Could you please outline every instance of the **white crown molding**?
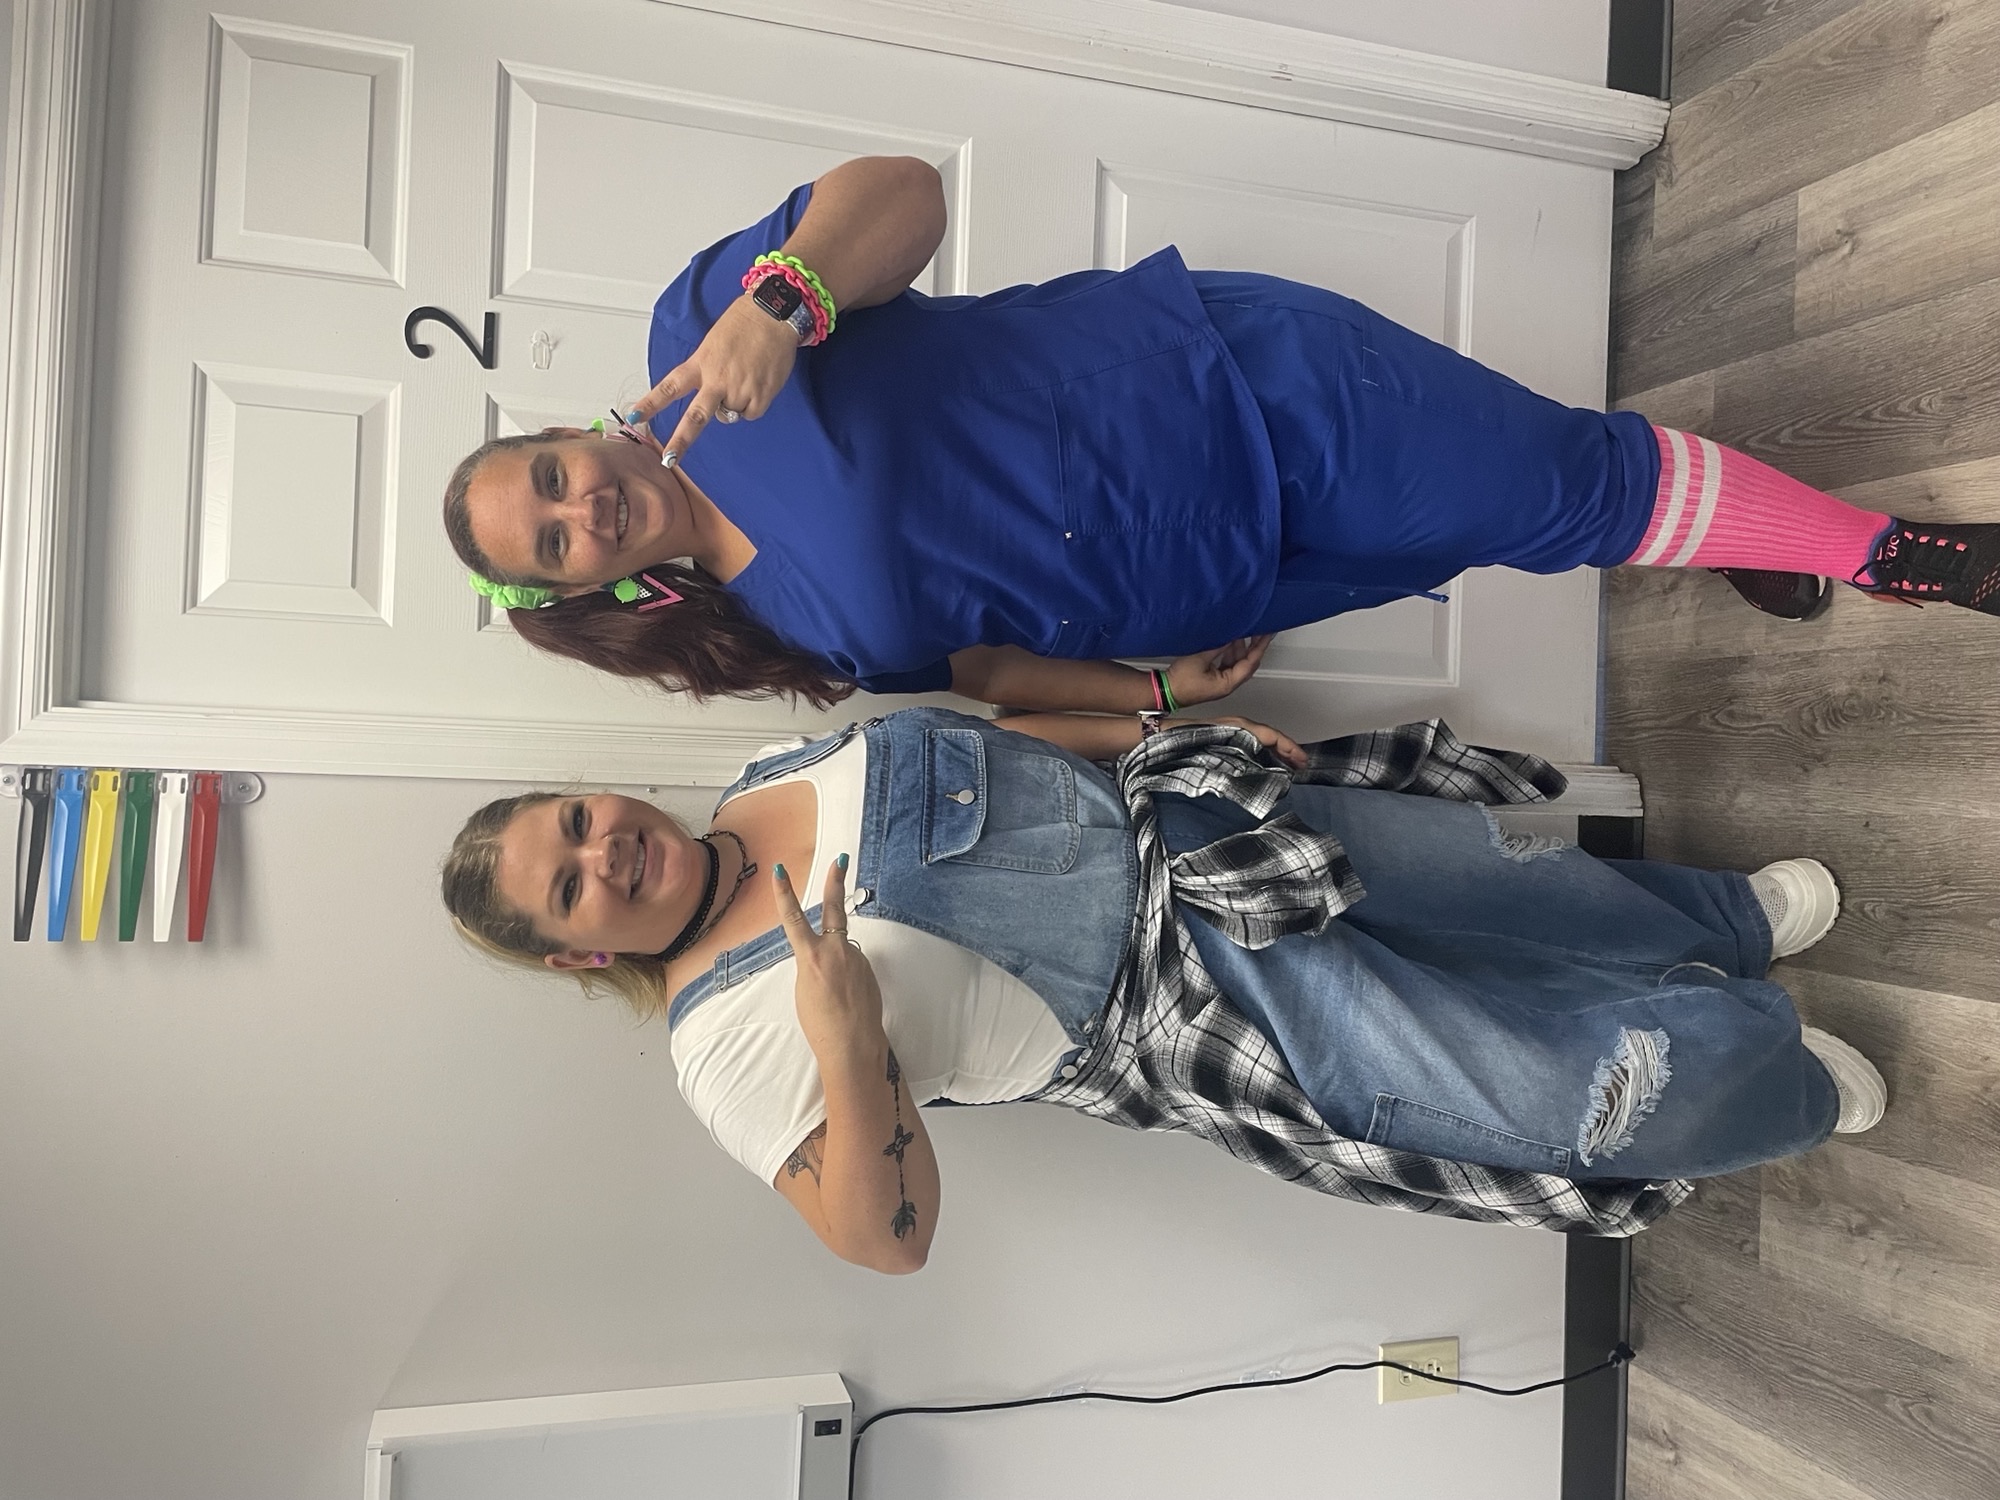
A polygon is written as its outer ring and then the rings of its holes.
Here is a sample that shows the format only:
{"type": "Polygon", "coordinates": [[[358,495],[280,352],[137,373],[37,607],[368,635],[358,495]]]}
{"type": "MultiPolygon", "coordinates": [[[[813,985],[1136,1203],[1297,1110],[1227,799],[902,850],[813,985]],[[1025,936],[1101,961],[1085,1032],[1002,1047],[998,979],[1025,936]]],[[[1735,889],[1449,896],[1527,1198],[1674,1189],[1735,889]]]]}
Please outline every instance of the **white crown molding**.
{"type": "Polygon", "coordinates": [[[862,39],[1610,168],[1626,168],[1660,142],[1669,108],[1663,101],[1594,86],[1149,0],[657,0],[664,4],[862,39]]]}

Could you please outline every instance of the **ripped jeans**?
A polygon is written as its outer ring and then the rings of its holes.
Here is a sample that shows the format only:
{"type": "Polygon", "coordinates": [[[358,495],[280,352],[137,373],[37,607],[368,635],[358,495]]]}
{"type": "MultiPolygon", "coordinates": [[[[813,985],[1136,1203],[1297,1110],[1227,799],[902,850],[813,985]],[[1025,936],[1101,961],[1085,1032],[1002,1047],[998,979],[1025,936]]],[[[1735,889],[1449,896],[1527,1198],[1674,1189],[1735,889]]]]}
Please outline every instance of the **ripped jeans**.
{"type": "MultiPolygon", "coordinates": [[[[1563,843],[1506,835],[1480,807],[1394,793],[1299,786],[1289,806],[1342,840],[1368,894],[1318,935],[1288,937],[1262,952],[1240,949],[1190,911],[1186,916],[1200,954],[1225,993],[1281,1049],[1301,1086],[1335,1131],[1374,1143],[1493,1166],[1563,1174],[1579,1180],[1662,1179],[1723,1174],[1810,1148],[1828,1136],[1839,1111],[1831,1076],[1804,1047],[1791,997],[1767,979],[1771,929],[1744,875],[1641,861],[1602,861],[1563,843]]],[[[1177,852],[1241,827],[1217,799],[1160,799],[1167,844],[1177,852]]]]}

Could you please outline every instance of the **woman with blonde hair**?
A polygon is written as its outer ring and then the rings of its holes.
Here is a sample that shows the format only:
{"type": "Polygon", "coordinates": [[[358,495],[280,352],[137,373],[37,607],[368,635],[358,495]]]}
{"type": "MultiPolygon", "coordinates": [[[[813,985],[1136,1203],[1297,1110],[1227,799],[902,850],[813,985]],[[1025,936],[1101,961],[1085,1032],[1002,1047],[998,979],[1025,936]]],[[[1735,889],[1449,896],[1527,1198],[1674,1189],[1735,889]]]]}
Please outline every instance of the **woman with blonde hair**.
{"type": "Polygon", "coordinates": [[[1880,1077],[1851,1047],[1801,1024],[1767,965],[1818,940],[1836,916],[1838,894],[1824,866],[1792,859],[1747,877],[1641,861],[1605,862],[1549,839],[1510,834],[1480,802],[1538,801],[1562,779],[1535,758],[1465,747],[1435,722],[1303,748],[1263,725],[1045,713],[991,722],[913,708],[766,757],[749,766],[697,837],[648,802],[607,794],[534,793],[490,804],[470,819],[444,864],[443,897],[461,931],[488,952],[618,992],[644,1017],[665,1020],[682,1093],[721,1147],[784,1196],[836,1254],[887,1273],[921,1267],[939,1220],[940,1169],[919,1108],[930,1102],[1054,1102],[1133,1128],[1189,1130],[1268,1172],[1340,1196],[1402,1208],[1603,1234],[1636,1233],[1687,1193],[1687,1177],[1730,1172],[1872,1124],[1886,1101],[1880,1077]]]}

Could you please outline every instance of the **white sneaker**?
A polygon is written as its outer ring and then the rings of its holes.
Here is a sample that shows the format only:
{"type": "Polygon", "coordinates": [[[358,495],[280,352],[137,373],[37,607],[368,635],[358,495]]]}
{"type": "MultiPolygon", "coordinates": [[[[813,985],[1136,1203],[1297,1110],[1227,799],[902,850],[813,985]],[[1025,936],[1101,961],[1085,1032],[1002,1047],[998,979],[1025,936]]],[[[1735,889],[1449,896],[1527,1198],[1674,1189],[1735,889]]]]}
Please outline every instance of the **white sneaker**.
{"type": "Polygon", "coordinates": [[[1824,1065],[1833,1078],[1840,1102],[1840,1114],[1833,1131],[1838,1134],[1854,1134],[1864,1132],[1878,1123],[1885,1113],[1888,1097],[1886,1082],[1872,1063],[1850,1044],[1819,1028],[1807,1026],[1802,1029],[1803,1043],[1824,1065]]]}
{"type": "Polygon", "coordinates": [[[1811,947],[1828,932],[1839,914],[1840,892],[1832,874],[1821,862],[1804,857],[1773,862],[1748,877],[1773,930],[1772,959],[1790,957],[1811,947]]]}

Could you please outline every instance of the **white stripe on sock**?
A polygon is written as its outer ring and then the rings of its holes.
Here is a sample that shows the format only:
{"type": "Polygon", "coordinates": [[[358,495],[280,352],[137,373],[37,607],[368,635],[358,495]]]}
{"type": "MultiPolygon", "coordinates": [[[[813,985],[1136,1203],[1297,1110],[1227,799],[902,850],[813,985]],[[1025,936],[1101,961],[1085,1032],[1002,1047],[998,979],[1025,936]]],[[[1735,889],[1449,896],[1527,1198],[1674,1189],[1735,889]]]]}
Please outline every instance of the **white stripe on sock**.
{"type": "Polygon", "coordinates": [[[1685,504],[1690,460],[1685,435],[1676,429],[1661,428],[1668,438],[1673,463],[1667,509],[1657,534],[1641,553],[1630,560],[1637,565],[1654,565],[1665,550],[1677,529],[1685,504]]]}
{"type": "Polygon", "coordinates": [[[1680,549],[1667,565],[1673,567],[1685,566],[1704,540],[1717,508],[1722,475],[1722,455],[1716,444],[1705,438],[1698,438],[1704,469],[1699,503],[1686,540],[1680,549]]]}

